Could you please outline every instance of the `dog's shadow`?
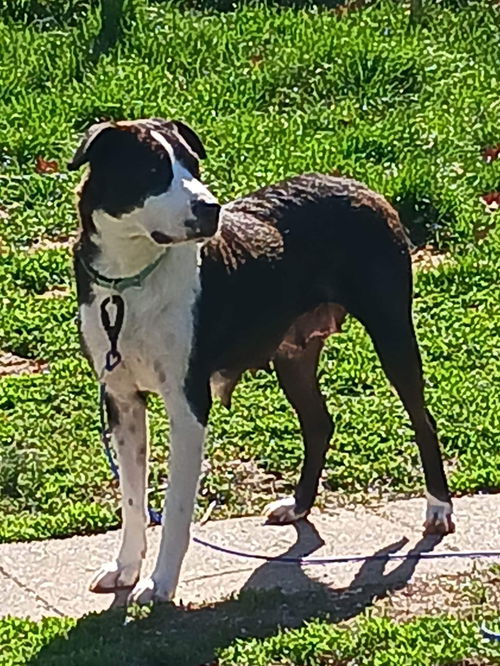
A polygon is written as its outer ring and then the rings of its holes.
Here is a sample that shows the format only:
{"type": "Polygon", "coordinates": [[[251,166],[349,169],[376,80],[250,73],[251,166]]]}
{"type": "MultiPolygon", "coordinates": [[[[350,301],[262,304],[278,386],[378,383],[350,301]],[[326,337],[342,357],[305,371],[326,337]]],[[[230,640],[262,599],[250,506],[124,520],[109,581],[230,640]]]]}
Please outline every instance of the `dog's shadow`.
{"type": "MultiPolygon", "coordinates": [[[[390,553],[395,553],[409,541],[404,538],[379,550],[363,563],[347,588],[334,589],[308,577],[300,564],[285,564],[274,561],[267,562],[252,573],[237,597],[201,607],[190,608],[161,605],[148,612],[140,611],[125,623],[124,608],[115,608],[80,619],[64,638],[58,637],[44,647],[30,663],[39,665],[58,664],[154,665],[193,666],[215,663],[214,654],[238,639],[266,637],[277,633],[278,629],[296,627],[313,618],[325,618],[334,623],[355,617],[376,600],[404,587],[413,575],[421,553],[431,551],[442,537],[428,535],[420,540],[401,563],[389,572],[385,572],[390,553]]],[[[297,541],[283,556],[300,558],[310,555],[324,544],[313,523],[303,520],[295,525],[297,541]]]]}

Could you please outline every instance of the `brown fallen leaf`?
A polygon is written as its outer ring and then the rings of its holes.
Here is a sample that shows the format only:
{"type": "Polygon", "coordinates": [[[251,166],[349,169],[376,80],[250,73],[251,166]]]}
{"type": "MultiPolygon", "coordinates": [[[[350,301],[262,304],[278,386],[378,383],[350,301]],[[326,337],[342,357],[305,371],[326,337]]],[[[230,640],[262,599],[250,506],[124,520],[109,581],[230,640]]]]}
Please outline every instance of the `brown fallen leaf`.
{"type": "Polygon", "coordinates": [[[481,196],[481,202],[485,205],[488,212],[494,212],[500,208],[500,191],[494,191],[481,196]]]}
{"type": "Polygon", "coordinates": [[[264,59],[262,55],[258,54],[255,54],[250,57],[249,61],[252,66],[256,68],[260,66],[263,63],[264,59]]]}
{"type": "Polygon", "coordinates": [[[21,375],[26,374],[38,374],[44,371],[48,368],[48,364],[46,362],[36,359],[28,359],[16,356],[10,352],[4,352],[0,351],[0,377],[21,375]]]}
{"type": "Polygon", "coordinates": [[[484,161],[489,164],[494,161],[500,157],[500,143],[494,146],[488,146],[483,149],[481,154],[484,161]]]}
{"type": "Polygon", "coordinates": [[[411,253],[412,265],[421,270],[427,270],[435,268],[439,266],[449,259],[449,255],[445,253],[441,252],[431,245],[427,245],[420,248],[411,253]]]}
{"type": "Polygon", "coordinates": [[[36,164],[35,169],[37,173],[42,174],[46,174],[55,173],[59,171],[59,166],[57,160],[46,160],[40,156],[36,156],[36,164]]]}

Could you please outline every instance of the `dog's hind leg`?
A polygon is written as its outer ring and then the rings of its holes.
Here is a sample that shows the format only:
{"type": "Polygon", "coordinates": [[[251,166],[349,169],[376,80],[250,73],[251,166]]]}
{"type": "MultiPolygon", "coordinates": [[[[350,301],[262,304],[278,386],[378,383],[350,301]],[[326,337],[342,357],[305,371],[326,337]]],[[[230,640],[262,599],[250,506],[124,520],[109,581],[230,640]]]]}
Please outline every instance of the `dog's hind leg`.
{"type": "Polygon", "coordinates": [[[107,391],[105,399],[108,422],[112,435],[113,445],[117,454],[122,500],[122,517],[123,527],[121,544],[116,560],[103,565],[92,581],[90,589],[96,592],[112,592],[120,589],[133,587],[139,577],[141,566],[146,553],[146,538],[145,534],[147,523],[146,488],[147,466],[147,438],[146,405],[142,395],[134,391],[125,397],[121,395],[117,397],[107,391]]]}
{"type": "Polygon", "coordinates": [[[291,357],[278,353],[274,359],[274,366],[281,386],[297,414],[303,437],[305,449],[305,456],[301,474],[294,496],[272,502],[265,510],[269,523],[290,523],[306,515],[314,503],[327,449],[333,432],[333,423],[320,390],[317,377],[317,367],[323,343],[320,339],[312,339],[302,353],[291,357]]]}
{"type": "Polygon", "coordinates": [[[408,304],[401,305],[399,299],[392,300],[387,294],[379,303],[381,309],[376,313],[376,299],[367,299],[371,302],[366,311],[356,313],[357,318],[365,325],[371,337],[385,373],[399,395],[410,418],[414,430],[422,461],[427,491],[427,509],[425,527],[426,533],[440,533],[444,534],[455,531],[452,516],[452,505],[436,431],[436,424],[425,404],[423,375],[420,355],[408,304]],[[400,307],[388,310],[387,305],[399,303],[400,307]]]}

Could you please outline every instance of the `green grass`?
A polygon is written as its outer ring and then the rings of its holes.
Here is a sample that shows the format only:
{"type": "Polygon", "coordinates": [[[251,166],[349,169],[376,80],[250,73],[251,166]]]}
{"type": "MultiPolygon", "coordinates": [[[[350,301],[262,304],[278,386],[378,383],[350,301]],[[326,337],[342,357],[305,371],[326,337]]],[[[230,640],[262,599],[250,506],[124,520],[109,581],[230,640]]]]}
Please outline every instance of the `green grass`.
{"type": "Polygon", "coordinates": [[[246,592],[236,599],[188,611],[181,608],[158,607],[149,614],[142,612],[125,624],[123,611],[118,610],[86,616],[80,620],[50,617],[37,623],[19,618],[0,619],[0,645],[3,649],[2,666],[29,664],[48,666],[75,664],[79,666],[97,666],[107,664],[134,666],[200,666],[204,664],[225,666],[486,666],[500,663],[500,650],[494,643],[482,640],[479,629],[482,621],[495,628],[497,621],[493,613],[474,613],[459,619],[446,615],[423,616],[407,621],[375,616],[369,611],[355,619],[336,624],[330,619],[310,619],[294,629],[278,623],[286,622],[285,617],[300,616],[291,605],[299,599],[282,597],[278,592],[258,593],[246,592]]]}
{"type": "MultiPolygon", "coordinates": [[[[439,426],[452,489],[458,493],[500,490],[500,399],[499,394],[500,236],[494,216],[485,212],[479,195],[499,187],[500,161],[484,164],[480,149],[499,140],[498,10],[485,0],[454,7],[452,3],[428,4],[424,26],[410,32],[405,7],[389,0],[341,16],[327,8],[245,4],[231,11],[189,10],[179,3],[135,1],[135,20],[118,45],[95,61],[90,52],[99,27],[96,3],[58,1],[51,4],[18,0],[0,7],[0,350],[50,362],[46,374],[0,378],[0,541],[21,540],[101,530],[118,523],[116,494],[99,445],[96,384],[79,350],[74,320],[76,312],[70,255],[66,248],[27,250],[38,239],[57,239],[76,229],[72,191],[78,179],[64,170],[81,132],[96,118],[159,116],[184,119],[202,134],[208,153],[204,178],[222,201],[296,172],[335,170],[355,176],[392,198],[417,243],[430,242],[449,251],[448,261],[439,268],[417,274],[415,307],[417,327],[425,364],[428,400],[439,426]],[[34,170],[37,156],[60,162],[60,173],[39,174],[34,170]],[[56,287],[70,288],[66,297],[52,295],[56,287]]],[[[342,335],[331,340],[321,363],[321,383],[335,419],[336,434],[327,458],[325,484],[328,490],[351,494],[371,492],[420,493],[423,482],[417,450],[403,410],[387,384],[366,333],[352,320],[342,335]]],[[[212,415],[200,506],[217,499],[216,517],[254,512],[270,499],[272,486],[286,492],[294,481],[302,451],[296,420],[272,377],[261,372],[239,385],[230,414],[217,404],[212,415]]],[[[153,400],[152,486],[163,485],[167,472],[166,424],[159,404],[153,400]]]]}

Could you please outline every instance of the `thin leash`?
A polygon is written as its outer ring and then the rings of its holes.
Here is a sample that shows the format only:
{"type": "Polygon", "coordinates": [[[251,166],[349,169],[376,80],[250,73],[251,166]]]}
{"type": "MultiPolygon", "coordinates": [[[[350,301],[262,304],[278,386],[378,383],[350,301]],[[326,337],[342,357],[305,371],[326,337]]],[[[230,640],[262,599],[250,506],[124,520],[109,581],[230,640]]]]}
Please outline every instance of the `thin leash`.
{"type": "Polygon", "coordinates": [[[311,557],[306,557],[268,556],[263,554],[249,553],[242,551],[221,546],[201,539],[197,537],[193,537],[193,541],[199,544],[219,552],[247,559],[255,559],[268,562],[288,564],[299,564],[307,566],[317,565],[322,566],[330,564],[352,563],[368,561],[407,560],[461,558],[479,559],[494,558],[500,558],[500,551],[450,551],[430,552],[399,554],[394,553],[374,555],[349,555],[325,558],[311,557]]]}
{"type": "Polygon", "coordinates": [[[484,638],[488,639],[488,640],[500,642],[500,632],[493,631],[488,628],[487,628],[485,624],[482,624],[480,628],[482,634],[484,638]]]}

